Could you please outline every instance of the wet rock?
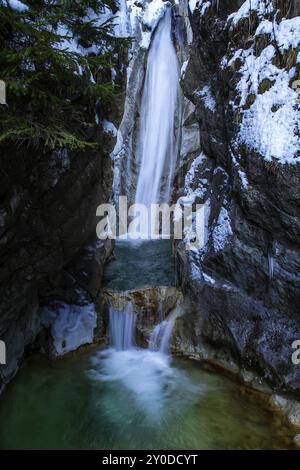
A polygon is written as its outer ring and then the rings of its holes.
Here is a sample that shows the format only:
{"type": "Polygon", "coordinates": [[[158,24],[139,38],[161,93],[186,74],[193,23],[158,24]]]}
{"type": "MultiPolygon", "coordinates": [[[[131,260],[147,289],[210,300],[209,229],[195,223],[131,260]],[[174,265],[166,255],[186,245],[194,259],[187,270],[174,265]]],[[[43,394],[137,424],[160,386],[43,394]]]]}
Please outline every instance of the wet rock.
{"type": "Polygon", "coordinates": [[[278,395],[272,395],[270,401],[271,405],[278,409],[286,416],[288,421],[293,427],[300,428],[300,406],[299,402],[289,398],[278,395]]]}
{"type": "MultiPolygon", "coordinates": [[[[0,271],[0,339],[6,342],[7,350],[7,366],[1,366],[0,375],[0,392],[17,371],[26,351],[46,349],[41,336],[40,308],[50,304],[54,301],[81,305],[76,291],[82,286],[92,298],[101,287],[101,273],[110,248],[105,246],[96,245],[96,209],[98,205],[109,200],[112,183],[111,163],[109,156],[112,149],[112,142],[107,141],[102,132],[96,125],[92,126],[94,135],[90,137],[98,141],[100,149],[83,152],[66,151],[52,152],[37,148],[33,149],[9,147],[2,149],[0,176],[1,197],[0,210],[0,253],[2,261],[0,271]],[[96,248],[91,250],[92,245],[96,248]]],[[[94,115],[85,117],[94,120],[94,115]]]]}

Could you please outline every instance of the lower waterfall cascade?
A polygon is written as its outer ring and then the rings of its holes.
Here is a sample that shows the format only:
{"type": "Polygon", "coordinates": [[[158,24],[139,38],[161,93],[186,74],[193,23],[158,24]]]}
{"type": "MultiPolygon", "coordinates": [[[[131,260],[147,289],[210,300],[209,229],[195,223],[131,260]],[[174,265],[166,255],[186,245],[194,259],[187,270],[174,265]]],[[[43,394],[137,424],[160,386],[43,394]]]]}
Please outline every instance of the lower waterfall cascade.
{"type": "Polygon", "coordinates": [[[112,307],[110,307],[109,312],[109,322],[110,340],[113,347],[117,350],[125,350],[129,349],[133,346],[133,342],[135,321],[135,315],[132,306],[129,302],[124,312],[120,312],[116,310],[112,307]]]}
{"type": "Polygon", "coordinates": [[[180,313],[178,309],[176,309],[170,313],[168,318],[161,321],[154,329],[151,335],[149,345],[150,349],[154,351],[160,351],[161,353],[168,354],[169,352],[170,345],[173,329],[174,329],[176,320],[180,313]]]}

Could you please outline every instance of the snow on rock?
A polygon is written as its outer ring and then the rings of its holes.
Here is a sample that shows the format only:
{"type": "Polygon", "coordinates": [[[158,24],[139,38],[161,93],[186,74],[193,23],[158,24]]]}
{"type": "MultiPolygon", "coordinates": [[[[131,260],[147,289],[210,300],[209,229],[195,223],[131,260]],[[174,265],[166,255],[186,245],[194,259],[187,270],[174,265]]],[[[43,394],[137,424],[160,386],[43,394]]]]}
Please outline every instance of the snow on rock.
{"type": "Polygon", "coordinates": [[[228,17],[228,21],[231,21],[231,27],[237,25],[241,19],[250,17],[252,11],[256,11],[259,16],[268,14],[272,12],[273,10],[272,0],[246,0],[237,12],[235,12],[228,17]]]}
{"type": "Polygon", "coordinates": [[[216,284],[216,280],[211,277],[204,272],[203,271],[203,275],[205,282],[211,285],[215,285],[216,284]]]}
{"type": "Polygon", "coordinates": [[[281,69],[276,78],[276,81],[269,91],[262,94],[258,94],[254,103],[244,114],[239,135],[239,141],[246,144],[249,147],[259,152],[268,161],[275,159],[279,161],[283,164],[300,162],[300,157],[299,153],[300,143],[297,131],[299,124],[299,112],[296,105],[297,93],[289,87],[289,81],[293,74],[281,69]]]}
{"type": "Polygon", "coordinates": [[[235,168],[236,168],[242,188],[246,191],[247,191],[249,187],[249,183],[245,172],[242,170],[240,165],[237,161],[233,153],[231,151],[231,157],[235,168]]]}
{"type": "Polygon", "coordinates": [[[117,135],[117,129],[113,123],[107,120],[103,120],[102,123],[103,129],[105,133],[108,133],[114,136],[115,138],[117,135]]]}
{"type": "Polygon", "coordinates": [[[291,48],[295,48],[299,45],[300,41],[300,17],[294,17],[296,18],[282,20],[279,24],[266,20],[262,21],[258,27],[255,34],[257,36],[264,34],[270,34],[275,40],[281,52],[283,52],[291,48]]]}
{"type": "Polygon", "coordinates": [[[127,1],[125,0],[118,0],[118,4],[119,8],[118,11],[114,20],[114,32],[117,37],[125,37],[129,36],[131,32],[129,16],[128,15],[127,1]]]}
{"type": "Polygon", "coordinates": [[[197,4],[197,0],[189,0],[189,7],[192,13],[195,9],[197,4]]]}
{"type": "MultiPolygon", "coordinates": [[[[137,3],[136,0],[119,0],[119,9],[116,15],[114,23],[115,25],[115,35],[118,37],[135,37],[140,47],[147,50],[151,41],[152,32],[154,31],[159,21],[163,16],[168,5],[162,0],[153,0],[149,2],[145,0],[141,0],[137,3]]],[[[133,45],[133,49],[135,48],[136,44],[134,40],[133,45]]]]}
{"type": "Polygon", "coordinates": [[[188,60],[186,60],[182,65],[181,69],[180,76],[183,81],[185,74],[188,64],[188,60]]]}
{"type": "Polygon", "coordinates": [[[51,328],[51,333],[53,341],[54,354],[58,356],[66,354],[68,352],[78,349],[81,345],[93,343],[94,331],[96,326],[97,318],[94,305],[92,304],[82,305],[84,306],[61,304],[57,308],[51,307],[46,307],[41,310],[41,321],[44,327],[51,328]]]}
{"type": "Polygon", "coordinates": [[[201,98],[206,108],[213,112],[215,112],[216,108],[217,105],[212,93],[211,88],[209,85],[205,85],[201,90],[195,92],[195,94],[201,98]]]}
{"type": "Polygon", "coordinates": [[[246,173],[239,168],[238,171],[239,176],[242,186],[244,190],[247,190],[249,186],[249,183],[247,178],[246,173]]]}
{"type": "Polygon", "coordinates": [[[165,12],[168,7],[166,3],[162,0],[153,0],[146,5],[145,11],[142,18],[142,23],[144,27],[142,30],[142,40],[140,44],[141,48],[148,49],[150,45],[152,34],[161,18],[164,16],[165,12]],[[143,30],[146,28],[146,31],[143,30]]]}
{"type": "Polygon", "coordinates": [[[147,4],[143,18],[143,24],[147,26],[153,30],[156,26],[164,14],[166,9],[166,3],[162,0],[152,0],[151,2],[147,4]]]}
{"type": "MultiPolygon", "coordinates": [[[[207,1],[203,0],[202,1],[200,4],[199,2],[200,14],[202,17],[206,12],[207,9],[211,7],[212,3],[211,1],[207,1]]],[[[218,0],[213,0],[213,3],[214,5],[218,7],[218,0]]]]}
{"type": "Polygon", "coordinates": [[[228,242],[229,238],[233,234],[230,222],[230,218],[227,210],[222,206],[216,225],[213,231],[212,237],[214,250],[218,252],[222,251],[228,242]]]}
{"type": "Polygon", "coordinates": [[[183,199],[189,200],[193,203],[197,197],[203,198],[207,191],[208,180],[205,178],[197,178],[196,173],[198,168],[204,161],[207,157],[202,152],[192,163],[190,168],[186,175],[185,180],[184,191],[185,195],[184,198],[180,198],[180,202],[183,199]],[[198,185],[197,189],[195,190],[192,189],[195,184],[195,181],[197,181],[198,185]]]}
{"type": "Polygon", "coordinates": [[[253,46],[247,50],[241,49],[237,50],[232,58],[228,63],[230,67],[237,59],[241,60],[243,64],[238,72],[242,75],[237,86],[241,99],[238,107],[243,107],[246,103],[248,95],[251,93],[258,95],[259,85],[264,79],[273,79],[280,72],[277,67],[272,65],[272,60],[275,54],[275,49],[271,44],[262,51],[260,56],[255,57],[253,46]]]}
{"type": "MultiPolygon", "coordinates": [[[[241,49],[236,52],[226,66],[230,66],[239,58],[243,65],[239,68],[240,79],[237,86],[237,90],[241,99],[238,105],[232,103],[233,108],[242,110],[242,120],[238,138],[236,143],[246,144],[249,148],[259,152],[268,162],[274,159],[283,164],[292,164],[300,162],[300,157],[299,153],[300,143],[298,134],[299,130],[299,107],[297,101],[297,91],[290,86],[296,74],[295,68],[289,69],[275,66],[274,61],[277,51],[271,43],[257,57],[253,46],[246,50],[241,49]],[[251,94],[253,103],[247,106],[247,101],[251,94]]],[[[263,34],[273,34],[282,53],[286,50],[297,47],[300,43],[300,17],[290,20],[283,20],[277,25],[272,25],[271,21],[263,20],[257,29],[256,36],[263,34]]]]}
{"type": "Polygon", "coordinates": [[[194,221],[190,229],[185,226],[184,235],[184,241],[188,250],[198,252],[204,248],[208,240],[208,229],[210,213],[210,202],[208,198],[204,203],[209,187],[209,182],[207,178],[202,178],[197,174],[200,166],[204,163],[207,157],[202,152],[192,163],[190,168],[185,177],[184,192],[184,196],[181,196],[176,203],[182,207],[192,205],[197,200],[198,208],[199,212],[197,216],[193,215],[194,221]]]}
{"type": "Polygon", "coordinates": [[[6,5],[10,7],[16,11],[20,12],[24,12],[28,10],[30,8],[22,2],[18,0],[8,0],[4,3],[6,3],[6,5]]]}
{"type": "Polygon", "coordinates": [[[212,5],[217,8],[219,7],[219,1],[221,0],[209,0],[211,1],[205,0],[189,0],[189,7],[192,13],[194,12],[197,7],[200,11],[200,15],[203,16],[206,12],[206,10],[212,6],[212,5]]]}

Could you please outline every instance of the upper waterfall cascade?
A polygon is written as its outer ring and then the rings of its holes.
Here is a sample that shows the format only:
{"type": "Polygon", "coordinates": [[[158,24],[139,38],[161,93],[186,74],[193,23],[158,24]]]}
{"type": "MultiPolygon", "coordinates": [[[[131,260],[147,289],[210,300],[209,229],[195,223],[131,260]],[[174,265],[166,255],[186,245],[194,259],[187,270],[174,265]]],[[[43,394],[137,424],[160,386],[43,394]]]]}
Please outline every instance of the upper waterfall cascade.
{"type": "Polygon", "coordinates": [[[136,204],[144,204],[147,208],[152,204],[170,201],[173,178],[177,156],[177,140],[175,129],[175,124],[179,93],[179,71],[178,62],[171,34],[171,9],[169,8],[157,28],[149,53],[145,81],[140,110],[140,125],[137,149],[137,161],[140,166],[135,199],[136,204]]]}

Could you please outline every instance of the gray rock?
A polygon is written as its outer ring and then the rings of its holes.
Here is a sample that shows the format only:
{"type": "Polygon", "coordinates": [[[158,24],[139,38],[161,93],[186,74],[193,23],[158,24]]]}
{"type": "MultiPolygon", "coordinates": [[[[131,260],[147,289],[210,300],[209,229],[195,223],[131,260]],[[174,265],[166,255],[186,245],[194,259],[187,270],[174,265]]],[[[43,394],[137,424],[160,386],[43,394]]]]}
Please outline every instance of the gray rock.
{"type": "MultiPolygon", "coordinates": [[[[226,1],[220,3],[219,12],[210,7],[202,17],[196,8],[191,19],[193,42],[188,63],[182,83],[183,93],[194,105],[193,115],[199,124],[201,136],[201,149],[207,157],[196,172],[192,188],[197,188],[201,179],[207,178],[206,190],[201,202],[209,201],[210,213],[208,223],[207,245],[198,253],[187,253],[181,243],[177,247],[177,263],[178,277],[186,297],[191,299],[191,310],[177,322],[176,339],[176,349],[194,357],[210,359],[234,369],[241,377],[252,374],[255,380],[261,380],[277,390],[287,391],[300,399],[300,369],[291,360],[293,340],[300,338],[299,302],[300,282],[299,272],[300,262],[299,235],[300,165],[269,165],[261,155],[241,145],[234,145],[242,117],[240,108],[233,114],[230,102],[239,103],[237,84],[239,80],[239,66],[237,62],[228,68],[220,66],[229,53],[231,58],[236,50],[249,48],[254,43],[253,35],[260,20],[254,11],[250,23],[248,18],[243,19],[232,29],[226,21],[229,14],[238,9],[242,2],[226,1]],[[230,236],[216,244],[214,240],[220,214],[225,208],[230,224],[230,236]],[[204,87],[208,87],[216,106],[207,107],[203,98],[204,87]]],[[[286,2],[276,2],[281,18],[286,15],[286,2]]],[[[266,37],[256,50],[257,55],[270,43],[271,37],[266,37]]],[[[187,163],[183,158],[181,168],[186,174],[193,159],[187,163]]],[[[178,192],[182,194],[184,177],[180,178],[178,192]]],[[[293,412],[290,421],[297,422],[297,412],[293,412]]],[[[288,12],[292,17],[295,10],[288,12]]]]}

